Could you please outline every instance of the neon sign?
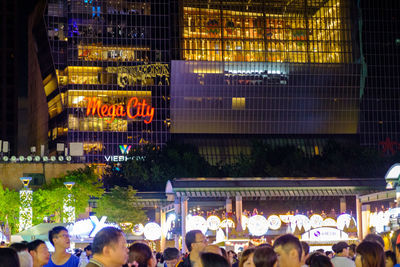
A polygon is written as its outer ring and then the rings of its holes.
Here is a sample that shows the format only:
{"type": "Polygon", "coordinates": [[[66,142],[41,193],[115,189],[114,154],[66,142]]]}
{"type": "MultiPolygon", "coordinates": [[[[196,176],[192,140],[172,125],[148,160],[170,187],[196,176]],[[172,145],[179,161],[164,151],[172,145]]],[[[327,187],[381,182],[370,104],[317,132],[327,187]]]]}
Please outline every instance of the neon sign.
{"type": "Polygon", "coordinates": [[[97,115],[101,118],[106,117],[111,117],[106,122],[111,124],[116,117],[124,117],[126,116],[131,119],[140,118],[145,118],[143,122],[147,124],[151,123],[154,117],[154,108],[147,104],[144,99],[140,103],[137,97],[131,97],[126,106],[114,104],[112,105],[104,104],[98,99],[94,97],[88,97],[84,99],[88,101],[86,115],[97,115]],[[136,112],[132,112],[135,110],[136,108],[136,112]]]}
{"type": "Polygon", "coordinates": [[[129,154],[129,152],[132,146],[130,145],[119,145],[120,150],[122,154],[129,154]]]}

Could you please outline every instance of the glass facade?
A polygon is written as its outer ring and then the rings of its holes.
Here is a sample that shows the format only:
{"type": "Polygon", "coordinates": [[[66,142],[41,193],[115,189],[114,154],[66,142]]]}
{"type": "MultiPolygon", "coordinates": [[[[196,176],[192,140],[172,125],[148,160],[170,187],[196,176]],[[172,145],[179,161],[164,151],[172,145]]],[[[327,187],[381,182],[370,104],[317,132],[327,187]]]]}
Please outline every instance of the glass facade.
{"type": "Polygon", "coordinates": [[[74,142],[83,143],[84,155],[87,162],[102,162],[112,159],[108,156],[121,156],[127,153],[126,147],[134,148],[142,144],[152,143],[158,146],[164,144],[168,139],[169,98],[170,61],[169,54],[169,4],[165,1],[131,0],[74,0],[68,1],[50,0],[46,6],[45,21],[54,69],[44,79],[45,89],[49,112],[49,149],[54,152],[56,144],[60,142],[69,143],[74,142]]]}
{"type": "Polygon", "coordinates": [[[171,61],[171,133],[180,134],[357,134],[358,127],[360,92],[360,67],[358,56],[357,42],[352,36],[357,30],[349,17],[354,8],[350,1],[338,0],[320,1],[307,0],[303,1],[252,1],[250,5],[247,1],[181,1],[181,20],[180,37],[177,42],[180,49],[180,60],[171,61]]]}

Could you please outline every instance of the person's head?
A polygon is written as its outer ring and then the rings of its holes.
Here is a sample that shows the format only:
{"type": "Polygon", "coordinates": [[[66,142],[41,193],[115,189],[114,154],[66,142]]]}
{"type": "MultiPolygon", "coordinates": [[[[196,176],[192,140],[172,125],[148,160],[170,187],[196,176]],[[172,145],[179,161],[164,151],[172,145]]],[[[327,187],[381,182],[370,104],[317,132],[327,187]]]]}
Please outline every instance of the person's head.
{"type": "Polygon", "coordinates": [[[138,265],[138,267],[155,267],[157,263],[157,262],[149,246],[143,243],[133,243],[129,248],[129,257],[128,262],[131,263],[135,261],[138,265]]]}
{"type": "Polygon", "coordinates": [[[201,267],[230,267],[229,263],[228,263],[227,259],[220,255],[213,253],[201,253],[200,256],[201,267]]]}
{"type": "Polygon", "coordinates": [[[355,256],[356,252],[356,244],[350,244],[349,249],[349,257],[352,258],[355,256]]]}
{"type": "Polygon", "coordinates": [[[347,257],[348,257],[349,253],[349,245],[347,243],[342,241],[337,243],[332,246],[332,250],[335,252],[336,256],[347,257]]]}
{"type": "Polygon", "coordinates": [[[279,237],[273,244],[273,248],[277,255],[278,259],[278,265],[281,267],[292,267],[301,266],[302,248],[301,244],[298,238],[291,234],[287,234],[279,237]]]}
{"type": "Polygon", "coordinates": [[[305,263],[305,264],[310,267],[333,267],[333,265],[329,257],[321,253],[317,252],[310,254],[305,263]]]}
{"type": "Polygon", "coordinates": [[[190,253],[192,251],[196,253],[202,252],[207,245],[208,244],[208,240],[200,230],[193,230],[186,233],[185,238],[186,245],[190,253]]]}
{"type": "Polygon", "coordinates": [[[70,246],[70,237],[68,233],[68,230],[63,226],[57,226],[50,230],[48,235],[50,243],[54,246],[55,250],[65,250],[69,248],[70,246]]]}
{"type": "Polygon", "coordinates": [[[277,256],[272,247],[262,247],[256,249],[253,256],[253,260],[255,267],[276,267],[277,265],[277,256]]]}
{"type": "Polygon", "coordinates": [[[233,259],[237,257],[235,252],[233,250],[229,250],[227,253],[229,259],[233,259]]]}
{"type": "Polygon", "coordinates": [[[169,247],[164,250],[163,255],[164,261],[167,266],[168,267],[175,267],[176,265],[179,261],[180,257],[180,253],[178,249],[173,247],[169,247]]]}
{"type": "Polygon", "coordinates": [[[304,265],[305,262],[309,254],[309,250],[310,248],[308,244],[306,242],[302,241],[301,240],[302,252],[302,264],[304,265]]]}
{"type": "Polygon", "coordinates": [[[255,253],[255,248],[249,248],[244,251],[243,252],[240,259],[239,266],[240,267],[253,267],[255,266],[253,261],[254,251],[255,253]]]}
{"type": "Polygon", "coordinates": [[[0,259],[1,267],[19,267],[20,265],[19,259],[17,253],[14,249],[10,248],[0,248],[0,259]]]}
{"type": "Polygon", "coordinates": [[[386,259],[385,267],[393,267],[396,263],[396,258],[395,253],[393,253],[393,252],[389,250],[385,252],[385,261],[386,259]]]}
{"type": "Polygon", "coordinates": [[[358,245],[356,249],[357,256],[355,261],[356,267],[385,267],[385,263],[384,252],[383,247],[378,243],[376,242],[364,241],[358,245]]]}
{"type": "Polygon", "coordinates": [[[122,231],[114,227],[105,227],[98,232],[93,239],[92,248],[93,257],[101,258],[101,260],[110,265],[122,265],[126,263],[128,258],[128,250],[126,246],[126,239],[122,231]]]}
{"type": "Polygon", "coordinates": [[[87,256],[91,256],[92,254],[92,248],[90,244],[84,248],[84,252],[85,252],[87,256]]]}
{"type": "Polygon", "coordinates": [[[327,256],[330,258],[334,257],[333,256],[333,252],[331,251],[326,251],[325,254],[327,256]]]}
{"type": "Polygon", "coordinates": [[[28,247],[26,243],[12,243],[9,247],[13,249],[18,253],[18,252],[27,251],[28,251],[28,247]]]}
{"type": "Polygon", "coordinates": [[[384,248],[385,246],[384,241],[382,237],[376,234],[368,234],[364,239],[363,241],[376,242],[382,246],[384,248]]]}
{"type": "Polygon", "coordinates": [[[47,264],[50,258],[50,255],[47,247],[44,241],[38,239],[28,243],[28,250],[29,252],[32,257],[34,266],[42,266],[47,264]]]}

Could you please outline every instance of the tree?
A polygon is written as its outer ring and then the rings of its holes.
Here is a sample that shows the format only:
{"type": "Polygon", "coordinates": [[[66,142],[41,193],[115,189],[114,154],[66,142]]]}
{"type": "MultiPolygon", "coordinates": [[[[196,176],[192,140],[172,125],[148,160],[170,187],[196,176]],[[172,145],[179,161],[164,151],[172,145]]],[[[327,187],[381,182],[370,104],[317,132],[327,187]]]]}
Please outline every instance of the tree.
{"type": "Polygon", "coordinates": [[[95,174],[93,168],[86,167],[76,170],[67,172],[67,174],[61,177],[52,179],[50,183],[45,185],[40,189],[33,193],[33,215],[34,213],[33,223],[35,224],[43,222],[43,218],[52,216],[55,222],[61,222],[64,215],[63,210],[64,200],[67,199],[68,194],[72,194],[72,202],[70,204],[75,207],[76,216],[77,215],[84,212],[88,206],[88,202],[90,198],[99,198],[104,194],[103,184],[99,176],[95,174]],[[64,182],[75,182],[75,184],[70,191],[65,187],[64,182]]]}
{"type": "Polygon", "coordinates": [[[104,194],[101,198],[97,200],[97,206],[95,209],[96,215],[99,217],[103,216],[107,216],[108,220],[112,222],[120,223],[125,223],[129,222],[133,225],[138,223],[142,223],[146,220],[146,215],[138,203],[138,199],[136,196],[136,191],[130,185],[126,188],[116,186],[109,191],[110,192],[104,194]]]}
{"type": "Polygon", "coordinates": [[[8,222],[10,229],[11,233],[15,233],[18,232],[19,218],[19,211],[20,203],[19,196],[18,192],[5,188],[4,189],[2,184],[0,181],[0,220],[4,225],[8,222]]]}

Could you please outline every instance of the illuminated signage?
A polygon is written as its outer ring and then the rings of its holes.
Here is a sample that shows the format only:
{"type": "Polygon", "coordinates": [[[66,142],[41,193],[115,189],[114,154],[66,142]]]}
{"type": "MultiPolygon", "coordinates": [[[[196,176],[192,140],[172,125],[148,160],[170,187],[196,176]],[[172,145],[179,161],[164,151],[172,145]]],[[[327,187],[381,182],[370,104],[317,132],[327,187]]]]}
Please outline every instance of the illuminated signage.
{"type": "Polygon", "coordinates": [[[130,145],[119,145],[119,146],[121,153],[125,155],[125,154],[129,154],[129,152],[132,146],[130,145]]]}
{"type": "Polygon", "coordinates": [[[125,156],[112,155],[108,156],[104,156],[106,162],[122,162],[127,161],[132,159],[137,160],[144,160],[144,157],[142,156],[131,157],[125,156]]]}
{"type": "Polygon", "coordinates": [[[306,241],[331,241],[344,240],[348,240],[349,238],[348,234],[338,229],[327,227],[323,227],[319,228],[316,228],[309,231],[305,233],[301,236],[301,240],[306,241]]]}
{"type": "Polygon", "coordinates": [[[144,99],[140,103],[137,97],[132,97],[128,102],[127,106],[114,104],[112,105],[104,104],[98,99],[94,97],[87,97],[87,108],[86,115],[89,116],[90,114],[99,116],[100,118],[107,117],[111,118],[105,122],[112,123],[116,117],[124,117],[126,116],[131,119],[140,118],[144,118],[144,123],[148,124],[151,123],[154,117],[154,108],[147,104],[144,99]]]}

